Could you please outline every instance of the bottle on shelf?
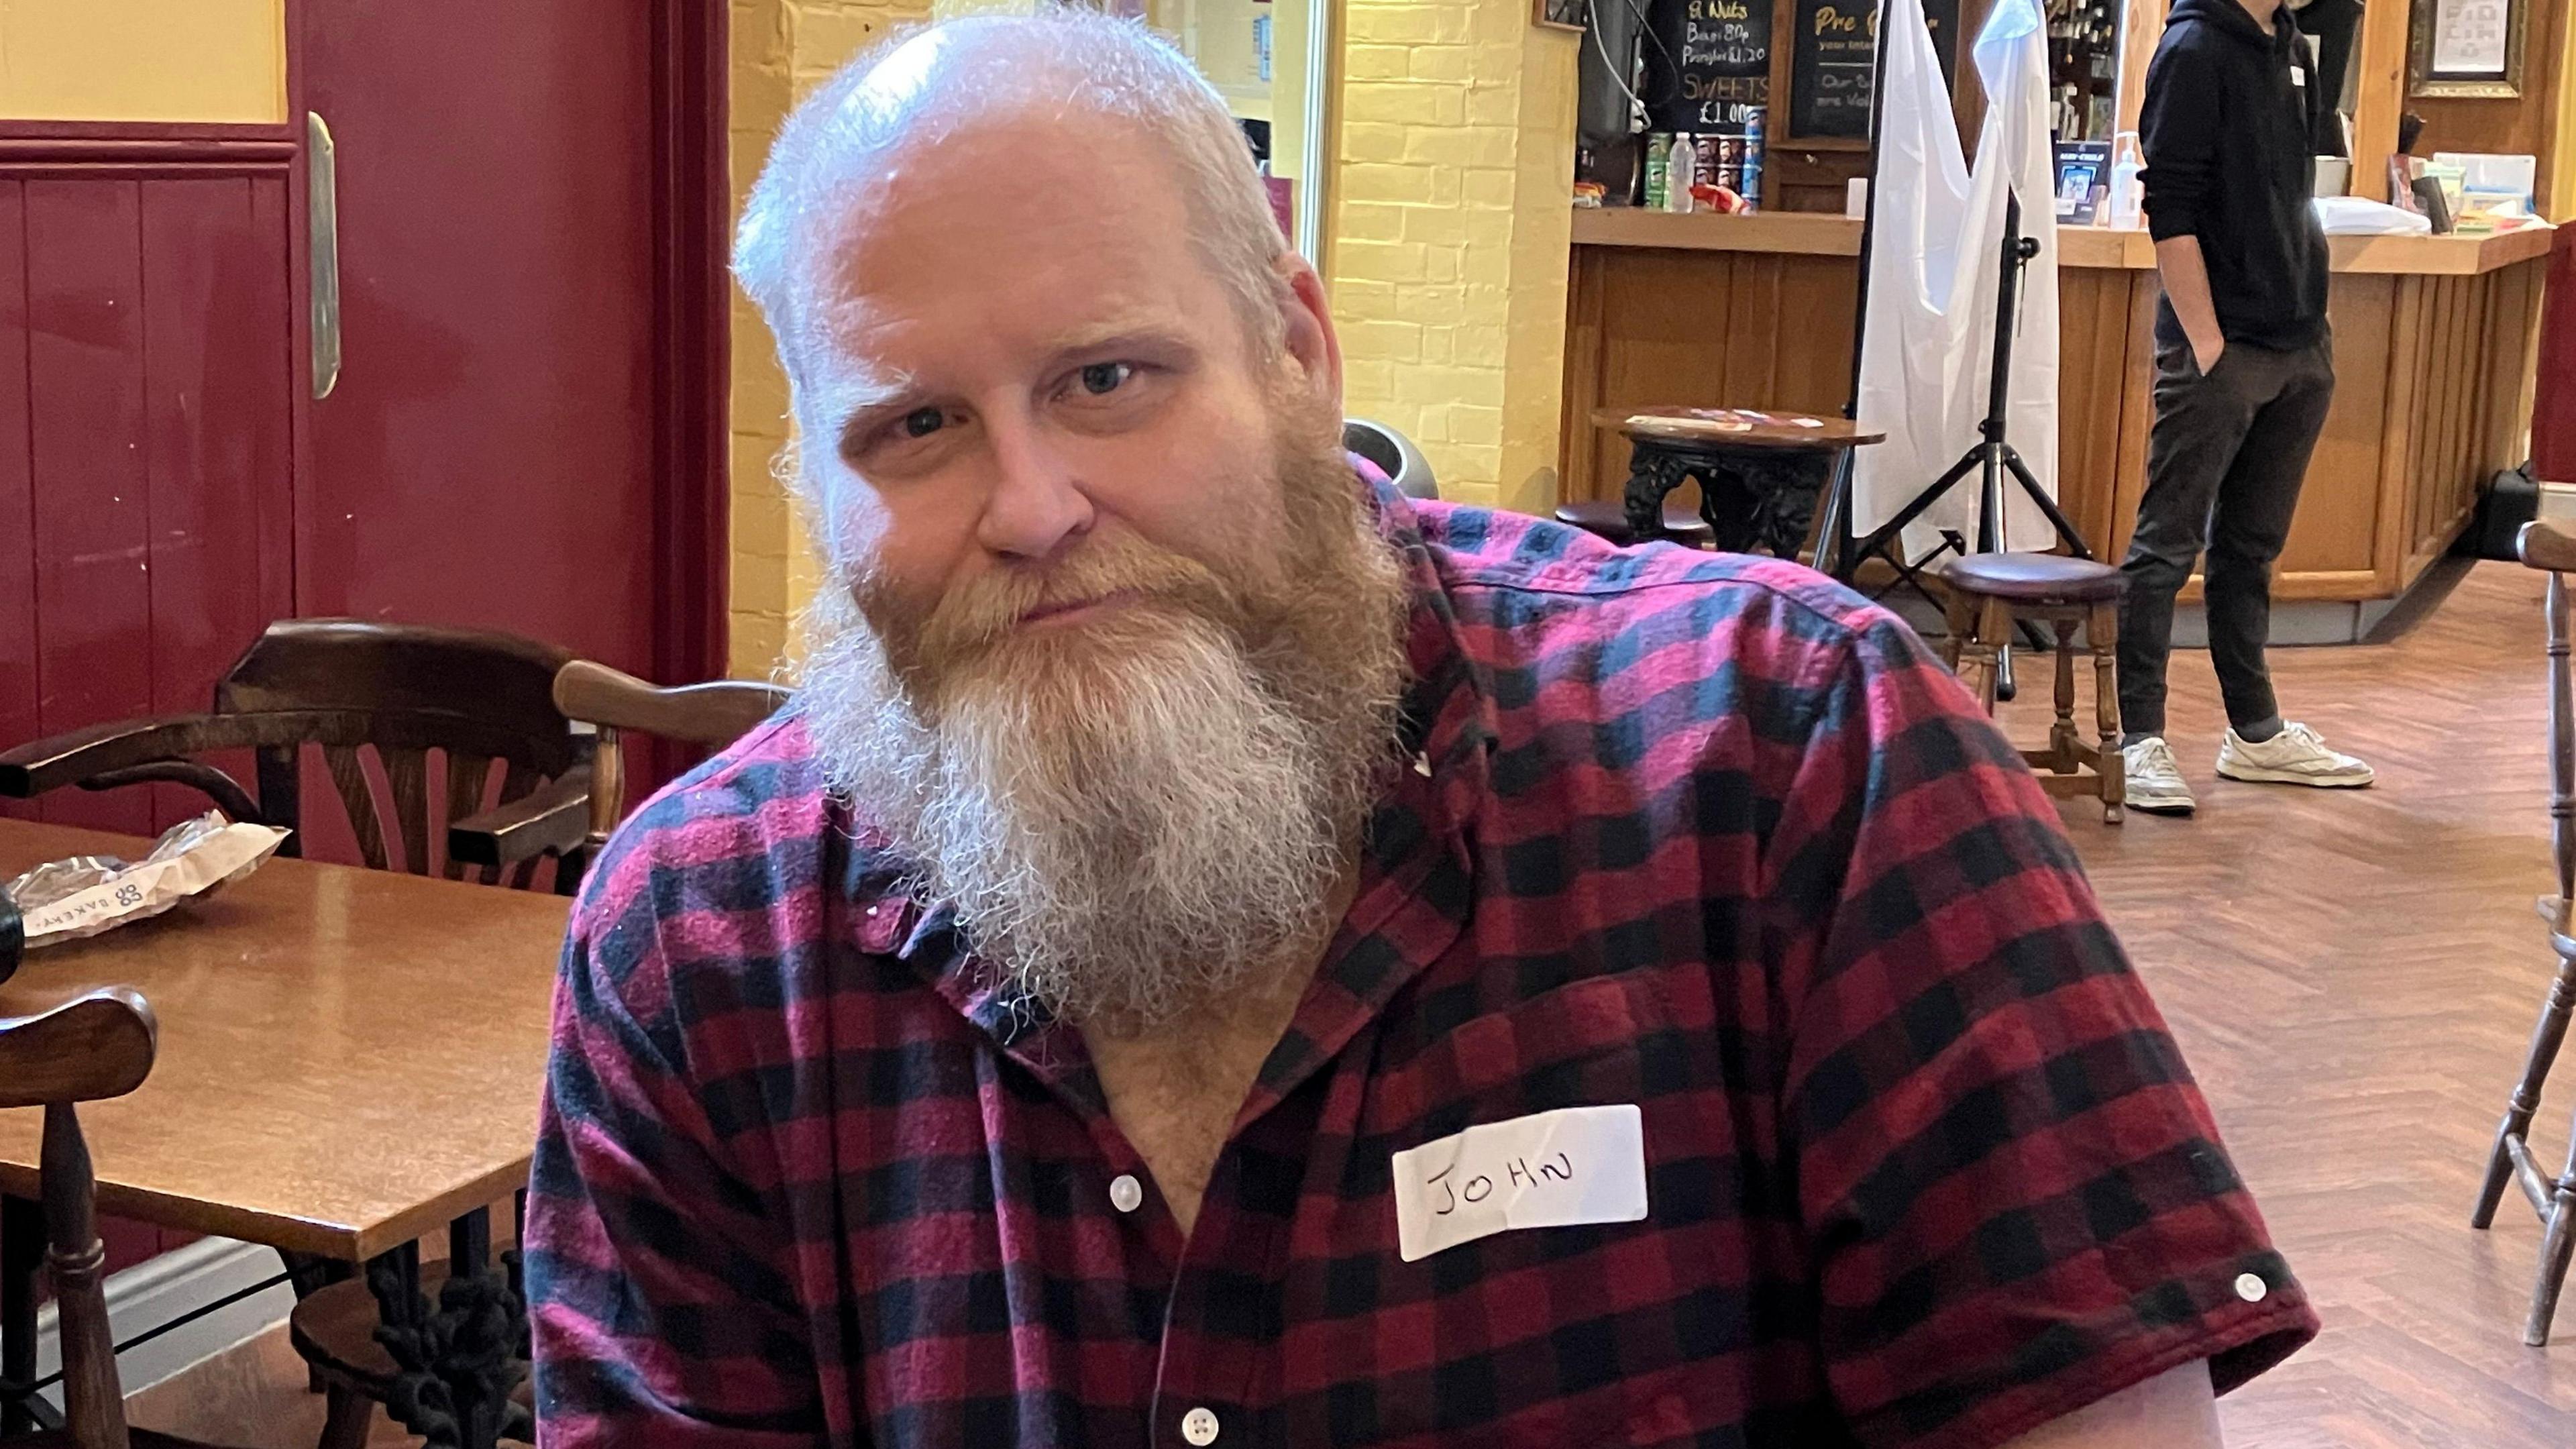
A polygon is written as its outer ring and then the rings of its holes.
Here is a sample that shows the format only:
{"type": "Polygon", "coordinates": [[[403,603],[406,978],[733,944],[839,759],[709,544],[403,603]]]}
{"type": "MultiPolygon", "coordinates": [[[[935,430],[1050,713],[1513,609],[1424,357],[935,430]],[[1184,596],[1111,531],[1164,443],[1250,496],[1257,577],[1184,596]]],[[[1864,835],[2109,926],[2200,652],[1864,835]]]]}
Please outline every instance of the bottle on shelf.
{"type": "Polygon", "coordinates": [[[2133,131],[2122,131],[2115,138],[2110,177],[2108,212],[2111,225],[2118,228],[2134,229],[2142,225],[2143,200],[2141,176],[2143,165],[2138,134],[2133,131]]]}
{"type": "Polygon", "coordinates": [[[1694,138],[1687,133],[1675,133],[1667,155],[1664,186],[1664,210],[1675,213],[1690,213],[1694,208],[1691,188],[1696,178],[1697,149],[1694,138]]]}

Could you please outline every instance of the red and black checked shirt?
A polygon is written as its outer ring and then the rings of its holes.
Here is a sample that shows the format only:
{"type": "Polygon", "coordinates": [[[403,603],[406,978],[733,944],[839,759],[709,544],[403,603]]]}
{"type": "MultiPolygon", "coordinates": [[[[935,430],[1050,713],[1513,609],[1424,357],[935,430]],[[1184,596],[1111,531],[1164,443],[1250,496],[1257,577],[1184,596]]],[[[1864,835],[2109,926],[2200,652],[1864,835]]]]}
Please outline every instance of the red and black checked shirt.
{"type": "Polygon", "coordinates": [[[1659,547],[1619,552],[1552,522],[1405,500],[1378,484],[1376,508],[1412,579],[1407,745],[1429,768],[1391,771],[1355,903],[1238,1119],[1186,1241],[1110,1117],[1078,1033],[990,980],[942,906],[903,893],[902,869],[824,789],[804,728],[775,721],[647,807],[594,871],[568,945],[528,1229],[539,1411],[548,1446],[1165,1446],[1344,1446],[1992,1446],[2168,1368],[2206,1357],[2222,1392],[2285,1357],[2316,1329],[2156,1011],[2103,922],[2047,800],[1965,695],[1900,623],[1794,565],[1659,547]],[[1402,1262],[1389,1158],[1472,1125],[1598,1103],[1640,1107],[1650,1206],[1644,1221],[1515,1230],[1402,1262]],[[1121,1176],[1146,1186],[1134,1211],[1112,1202],[1121,1176]]]}

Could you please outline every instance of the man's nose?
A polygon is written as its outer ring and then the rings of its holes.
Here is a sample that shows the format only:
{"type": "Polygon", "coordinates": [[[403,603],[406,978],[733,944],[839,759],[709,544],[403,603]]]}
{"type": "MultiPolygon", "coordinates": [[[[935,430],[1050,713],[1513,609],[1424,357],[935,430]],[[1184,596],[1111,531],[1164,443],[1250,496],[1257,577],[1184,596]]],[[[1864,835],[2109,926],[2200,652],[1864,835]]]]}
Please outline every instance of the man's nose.
{"type": "Polygon", "coordinates": [[[1092,527],[1096,512],[1075,467],[1049,432],[1030,417],[987,419],[994,479],[978,529],[979,543],[994,554],[1043,561],[1092,527]]]}

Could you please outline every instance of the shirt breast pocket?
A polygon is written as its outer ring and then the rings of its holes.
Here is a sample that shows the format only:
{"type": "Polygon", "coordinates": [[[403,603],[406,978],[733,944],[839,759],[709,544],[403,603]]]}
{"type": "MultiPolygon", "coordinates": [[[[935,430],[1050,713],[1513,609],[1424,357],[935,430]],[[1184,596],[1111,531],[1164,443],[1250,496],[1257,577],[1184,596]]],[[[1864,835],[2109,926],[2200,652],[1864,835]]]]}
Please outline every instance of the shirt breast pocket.
{"type": "Polygon", "coordinates": [[[1380,1075],[1371,1128],[1400,1135],[1437,1136],[1481,1123],[1567,1107],[1635,1103],[1688,1086],[1687,1051],[1660,990],[1650,975],[1634,971],[1578,979],[1497,1011],[1474,1015],[1380,1075]]]}

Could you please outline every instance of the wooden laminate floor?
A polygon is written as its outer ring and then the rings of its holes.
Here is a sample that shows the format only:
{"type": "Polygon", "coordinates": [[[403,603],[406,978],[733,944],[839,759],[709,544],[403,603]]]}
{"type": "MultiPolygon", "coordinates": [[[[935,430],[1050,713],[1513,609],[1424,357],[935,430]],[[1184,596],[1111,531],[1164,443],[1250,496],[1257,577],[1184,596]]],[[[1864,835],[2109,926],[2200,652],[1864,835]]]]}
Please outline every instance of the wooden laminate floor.
{"type": "MultiPolygon", "coordinates": [[[[2514,1191],[2488,1233],[2466,1223],[2486,1152],[2555,962],[2531,902],[2549,887],[2541,578],[2510,563],[2474,567],[2412,626],[2384,645],[2274,651],[2272,668],[2285,713],[2376,765],[2378,785],[2357,793],[2219,782],[2212,771],[2223,720],[2205,653],[2175,655],[2168,732],[2202,808],[2190,821],[2138,816],[2111,828],[2078,801],[2063,810],[2111,919],[2165,1011],[2282,1248],[2320,1306],[2325,1333],[2303,1353],[2222,1404],[2231,1445],[2565,1449],[2576,1442],[2576,1300],[2561,1308],[2555,1344],[2536,1350],[2520,1343],[2540,1227],[2514,1191]]],[[[2576,1066],[2567,1067],[2531,1138],[2553,1171],[2565,1149],[2576,1066]]],[[[2037,688],[2003,712],[2008,731],[2035,745],[2045,721],[2044,676],[2030,670],[2037,688]]]]}

